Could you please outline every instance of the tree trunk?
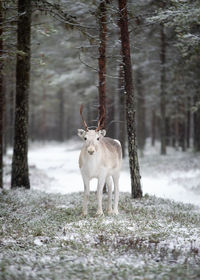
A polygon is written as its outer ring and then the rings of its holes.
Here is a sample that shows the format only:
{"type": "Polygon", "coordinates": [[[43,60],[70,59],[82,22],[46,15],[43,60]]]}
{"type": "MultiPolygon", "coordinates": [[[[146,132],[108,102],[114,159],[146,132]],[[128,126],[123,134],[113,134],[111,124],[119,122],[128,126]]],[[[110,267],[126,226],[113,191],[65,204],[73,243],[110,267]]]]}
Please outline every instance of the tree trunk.
{"type": "Polygon", "coordinates": [[[107,28],[106,23],[107,25],[106,12],[106,3],[105,1],[101,1],[99,5],[99,36],[100,40],[99,53],[99,57],[98,61],[99,65],[99,111],[99,117],[104,116],[101,121],[101,124],[104,129],[106,125],[106,123],[105,125],[106,119],[106,92],[106,42],[107,28]]]}
{"type": "Polygon", "coordinates": [[[179,147],[179,133],[180,135],[179,130],[179,125],[178,110],[178,106],[176,103],[176,111],[175,126],[175,149],[178,149],[179,147]]]}
{"type": "Polygon", "coordinates": [[[12,171],[11,188],[21,187],[30,188],[28,162],[28,105],[29,95],[30,73],[30,51],[31,29],[31,0],[18,0],[18,13],[19,17],[18,19],[17,42],[17,53],[16,76],[16,101],[15,116],[14,147],[12,163],[12,171]]]}
{"type": "Polygon", "coordinates": [[[154,107],[152,110],[151,128],[151,142],[152,146],[155,146],[156,132],[156,111],[154,107]]]}
{"type": "MultiPolygon", "coordinates": [[[[106,3],[105,1],[101,1],[99,5],[99,36],[100,40],[99,53],[99,57],[98,61],[99,65],[99,112],[99,120],[101,117],[101,127],[104,128],[106,127],[106,42],[107,28],[106,23],[107,25],[106,12],[106,3]]],[[[104,187],[103,192],[106,193],[106,185],[104,185],[104,187]]]]}
{"type": "Polygon", "coordinates": [[[190,111],[191,103],[191,98],[189,97],[187,97],[187,117],[186,132],[186,136],[187,148],[190,148],[190,139],[191,123],[191,109],[190,111]]]}
{"type": "Polygon", "coordinates": [[[194,129],[194,150],[198,152],[200,151],[200,92],[197,92],[194,98],[194,102],[196,107],[197,107],[194,113],[193,119],[194,129]]]}
{"type": "Polygon", "coordinates": [[[166,155],[166,94],[165,90],[166,84],[166,47],[165,36],[164,27],[162,23],[161,25],[161,29],[160,33],[161,45],[160,57],[161,69],[161,83],[160,88],[161,86],[160,99],[160,104],[161,122],[160,126],[161,142],[161,153],[162,155],[166,155]]]}
{"type": "Polygon", "coordinates": [[[13,135],[14,119],[14,100],[15,98],[14,89],[13,89],[9,91],[9,94],[6,101],[7,103],[7,104],[6,108],[8,109],[7,116],[7,144],[11,146],[13,146],[13,135]]]}
{"type": "Polygon", "coordinates": [[[64,90],[61,88],[58,92],[59,109],[58,116],[59,116],[58,119],[58,140],[62,142],[64,141],[64,90]]]}
{"type": "Polygon", "coordinates": [[[125,112],[125,97],[124,90],[125,92],[124,85],[124,77],[123,68],[123,64],[121,63],[119,67],[118,82],[119,103],[119,116],[120,120],[119,131],[119,140],[121,144],[122,148],[122,152],[123,158],[125,157],[126,153],[125,153],[126,135],[126,129],[125,122],[126,117],[125,112]]]}
{"type": "Polygon", "coordinates": [[[135,111],[135,98],[133,88],[132,74],[132,70],[130,52],[129,34],[128,27],[127,0],[118,0],[119,8],[119,21],[121,40],[123,58],[124,74],[125,85],[126,99],[126,110],[127,128],[128,142],[129,162],[130,168],[131,184],[131,188],[132,198],[138,198],[142,197],[142,192],[140,180],[140,175],[138,158],[136,142],[136,134],[135,111]]]}
{"type": "Polygon", "coordinates": [[[136,72],[136,78],[137,96],[137,141],[138,147],[141,153],[142,156],[143,154],[145,143],[146,134],[145,119],[145,101],[144,90],[142,84],[142,73],[140,69],[139,68],[136,72]]]}
{"type": "Polygon", "coordinates": [[[3,61],[2,57],[3,53],[3,37],[2,39],[3,31],[3,12],[2,1],[0,0],[0,188],[3,188],[3,121],[4,109],[4,105],[3,86],[3,61]]]}

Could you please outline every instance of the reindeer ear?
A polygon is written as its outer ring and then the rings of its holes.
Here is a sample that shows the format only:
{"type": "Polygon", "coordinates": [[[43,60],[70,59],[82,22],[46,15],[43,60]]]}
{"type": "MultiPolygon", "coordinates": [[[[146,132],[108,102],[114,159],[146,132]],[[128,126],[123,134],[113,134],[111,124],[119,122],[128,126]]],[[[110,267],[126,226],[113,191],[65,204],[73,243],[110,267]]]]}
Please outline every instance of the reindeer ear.
{"type": "Polygon", "coordinates": [[[82,129],[78,129],[78,131],[77,135],[81,138],[83,138],[85,136],[86,132],[86,131],[82,129]]]}
{"type": "Polygon", "coordinates": [[[103,138],[106,134],[106,130],[104,129],[99,131],[99,136],[100,134],[103,138]]]}

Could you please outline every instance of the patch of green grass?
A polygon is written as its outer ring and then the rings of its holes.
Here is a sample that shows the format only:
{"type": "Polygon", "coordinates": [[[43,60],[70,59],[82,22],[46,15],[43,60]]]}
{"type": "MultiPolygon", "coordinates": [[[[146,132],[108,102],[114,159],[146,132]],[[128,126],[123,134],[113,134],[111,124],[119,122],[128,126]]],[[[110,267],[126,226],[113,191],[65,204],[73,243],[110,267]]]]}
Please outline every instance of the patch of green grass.
{"type": "Polygon", "coordinates": [[[113,216],[95,217],[96,205],[96,196],[93,192],[90,197],[89,216],[81,217],[82,193],[75,193],[67,195],[49,194],[21,189],[12,191],[2,191],[0,197],[0,279],[10,280],[43,279],[53,279],[57,280],[70,279],[159,279],[198,279],[200,275],[200,209],[191,205],[186,205],[150,196],[146,196],[138,200],[131,200],[130,194],[120,193],[119,216],[113,216]]]}

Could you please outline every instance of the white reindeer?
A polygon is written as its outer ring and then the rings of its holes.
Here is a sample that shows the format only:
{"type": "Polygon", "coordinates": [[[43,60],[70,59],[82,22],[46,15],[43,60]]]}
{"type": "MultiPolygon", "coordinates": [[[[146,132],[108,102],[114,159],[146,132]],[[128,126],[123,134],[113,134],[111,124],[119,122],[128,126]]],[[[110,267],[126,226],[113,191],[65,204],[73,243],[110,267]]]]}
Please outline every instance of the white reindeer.
{"type": "Polygon", "coordinates": [[[99,216],[103,215],[102,204],[102,195],[104,184],[106,183],[108,190],[108,204],[107,208],[108,214],[118,214],[119,187],[119,178],[122,159],[122,151],[120,141],[112,139],[108,137],[104,137],[106,133],[105,129],[101,130],[101,125],[100,125],[102,118],[98,121],[98,127],[94,130],[89,130],[87,125],[83,117],[82,112],[82,105],[80,111],[83,121],[85,129],[78,129],[78,136],[85,141],[80,153],[79,162],[79,166],[81,173],[84,185],[83,213],[83,215],[87,215],[88,202],[90,189],[89,185],[91,179],[96,178],[98,179],[97,192],[98,209],[96,214],[99,216]],[[112,183],[111,176],[114,183],[114,207],[112,210],[112,183]]]}

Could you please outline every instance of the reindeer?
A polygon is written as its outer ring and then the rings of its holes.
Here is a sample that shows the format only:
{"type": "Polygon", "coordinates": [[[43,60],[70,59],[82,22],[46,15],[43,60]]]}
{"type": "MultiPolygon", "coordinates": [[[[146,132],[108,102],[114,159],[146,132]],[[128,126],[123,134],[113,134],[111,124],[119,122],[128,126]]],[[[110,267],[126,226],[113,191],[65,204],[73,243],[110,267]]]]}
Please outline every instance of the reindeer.
{"type": "Polygon", "coordinates": [[[102,195],[104,184],[106,183],[108,190],[108,201],[107,208],[108,214],[118,214],[119,186],[119,181],[120,171],[122,159],[122,152],[121,145],[119,141],[105,136],[106,134],[106,130],[102,129],[101,122],[103,117],[99,118],[98,125],[96,130],[89,129],[85,120],[82,114],[83,107],[81,105],[80,110],[80,114],[82,118],[85,130],[81,129],[78,129],[78,135],[84,142],[83,146],[80,153],[79,160],[79,166],[81,173],[84,185],[83,212],[83,216],[87,215],[88,202],[89,198],[90,189],[89,185],[91,179],[96,178],[98,179],[97,190],[97,198],[98,206],[97,210],[96,215],[100,216],[103,215],[102,204],[102,195]],[[114,207],[112,210],[112,178],[114,183],[114,207]]]}

